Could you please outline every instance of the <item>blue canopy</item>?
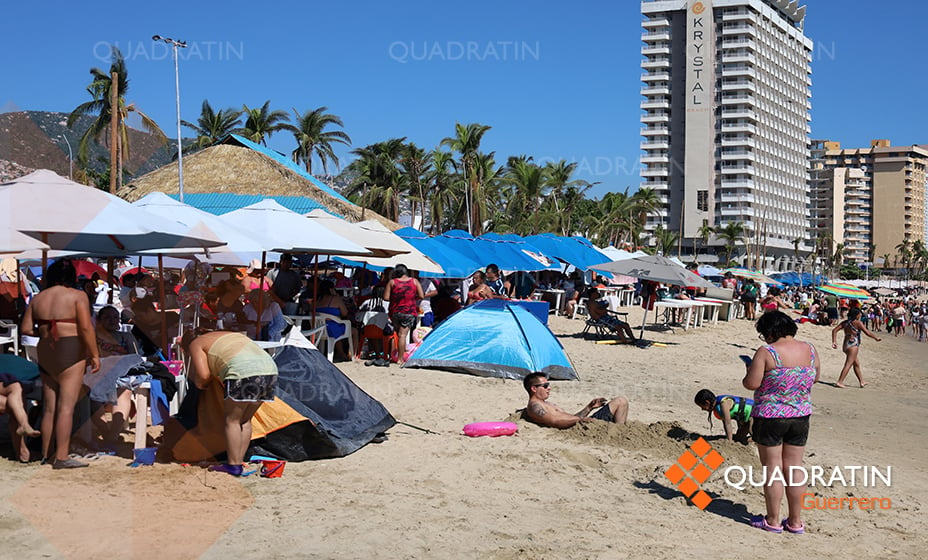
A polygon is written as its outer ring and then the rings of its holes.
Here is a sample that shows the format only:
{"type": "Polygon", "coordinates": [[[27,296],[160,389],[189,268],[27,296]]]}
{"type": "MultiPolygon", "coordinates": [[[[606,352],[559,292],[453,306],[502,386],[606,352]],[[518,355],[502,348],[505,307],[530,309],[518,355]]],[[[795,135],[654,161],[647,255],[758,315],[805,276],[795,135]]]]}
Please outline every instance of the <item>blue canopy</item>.
{"type": "Polygon", "coordinates": [[[468,233],[461,230],[450,230],[435,238],[440,243],[470,257],[484,266],[491,263],[497,264],[500,269],[508,271],[535,271],[548,269],[548,265],[531,257],[517,248],[514,243],[493,240],[482,238],[475,238],[468,233]]]}
{"type": "Polygon", "coordinates": [[[557,338],[527,310],[511,302],[496,299],[483,301],[458,311],[429,333],[404,366],[440,369],[481,376],[514,379],[522,379],[532,372],[541,372],[550,379],[577,380],[578,375],[557,338]]]}
{"type": "Polygon", "coordinates": [[[565,237],[552,234],[540,234],[526,237],[525,241],[541,250],[547,255],[553,256],[577,268],[585,271],[594,266],[612,260],[609,256],[596,249],[589,241],[582,237],[565,237]]]}
{"type": "Polygon", "coordinates": [[[560,261],[553,255],[549,255],[536,246],[531,244],[519,235],[511,233],[507,234],[501,234],[493,232],[489,232],[482,235],[477,239],[487,240],[493,242],[499,242],[510,243],[513,248],[544,264],[547,263],[546,270],[560,270],[562,267],[560,261]]]}
{"type": "Polygon", "coordinates": [[[464,254],[432,237],[412,227],[407,227],[395,231],[395,233],[438,264],[444,269],[445,274],[427,273],[420,273],[421,277],[466,278],[487,264],[476,260],[471,256],[464,254]]]}
{"type": "Polygon", "coordinates": [[[790,271],[790,272],[771,274],[770,277],[788,286],[809,286],[821,284],[827,282],[827,279],[822,275],[813,275],[809,272],[798,273],[790,271]]]}

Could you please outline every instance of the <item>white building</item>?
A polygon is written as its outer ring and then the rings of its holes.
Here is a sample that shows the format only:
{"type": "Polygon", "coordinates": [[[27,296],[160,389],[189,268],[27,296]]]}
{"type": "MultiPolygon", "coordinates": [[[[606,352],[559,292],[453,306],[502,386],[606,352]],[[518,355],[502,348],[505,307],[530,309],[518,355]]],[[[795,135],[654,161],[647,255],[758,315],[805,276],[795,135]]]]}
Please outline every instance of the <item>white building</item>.
{"type": "MultiPolygon", "coordinates": [[[[805,8],[786,0],[644,0],[641,4],[643,19],[642,102],[642,187],[654,189],[664,203],[660,214],[649,216],[648,230],[662,224],[667,229],[683,233],[684,239],[693,239],[703,224],[716,227],[739,221],[744,225],[749,242],[764,246],[769,257],[793,254],[793,239],[809,240],[809,151],[812,41],[802,33],[805,8]]],[[[807,251],[813,243],[804,240],[807,251]]]]}

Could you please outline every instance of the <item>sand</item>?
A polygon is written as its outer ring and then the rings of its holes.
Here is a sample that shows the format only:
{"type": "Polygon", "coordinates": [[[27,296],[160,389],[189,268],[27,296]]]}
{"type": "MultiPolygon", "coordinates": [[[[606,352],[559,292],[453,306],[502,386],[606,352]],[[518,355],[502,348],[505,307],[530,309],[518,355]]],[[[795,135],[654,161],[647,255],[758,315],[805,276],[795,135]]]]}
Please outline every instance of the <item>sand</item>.
{"type": "MultiPolygon", "coordinates": [[[[921,391],[928,377],[928,344],[884,334],[881,344],[866,338],[861,353],[867,389],[858,389],[852,374],[847,390],[820,383],[813,391],[814,411],[806,465],[892,465],[892,487],[811,489],[821,497],[878,497],[891,499],[890,510],[806,510],[807,535],[772,535],[749,527],[747,518],[764,510],[761,488],[736,489],[726,484],[720,472],[733,465],[760,467],[754,448],[718,439],[722,432],[718,421],[710,432],[705,414],[691,402],[698,388],[749,396],[739,385],[744,369],[737,354],[752,354],[758,343],[752,324],[743,320],[682,332],[647,331],[645,337],[668,345],[648,348],[600,345],[577,337],[583,321],[552,317],[551,329],[560,336],[582,379],[578,382],[554,382],[551,400],[570,410],[578,410],[593,397],[624,395],[631,401],[629,425],[585,424],[561,432],[521,422],[517,436],[469,439],[459,432],[464,423],[510,419],[527,401],[521,383],[427,370],[366,367],[359,363],[338,364],[354,381],[386,405],[398,420],[436,432],[432,435],[401,424],[390,430],[388,442],[370,445],[343,459],[288,464],[280,479],[235,479],[194,466],[166,465],[128,469],[128,458],[102,457],[83,471],[69,472],[0,460],[0,524],[5,558],[226,558],[230,556],[260,558],[690,558],[720,553],[730,557],[925,557],[928,534],[920,525],[928,502],[928,458],[923,431],[928,399],[921,391]],[[697,436],[704,435],[727,461],[702,487],[715,499],[704,511],[691,506],[664,476],[664,472],[697,436]]],[[[845,357],[830,345],[830,329],[803,325],[798,337],[814,343],[821,353],[824,380],[834,382],[845,357]]],[[[632,324],[641,319],[641,309],[631,311],[632,324]]]]}

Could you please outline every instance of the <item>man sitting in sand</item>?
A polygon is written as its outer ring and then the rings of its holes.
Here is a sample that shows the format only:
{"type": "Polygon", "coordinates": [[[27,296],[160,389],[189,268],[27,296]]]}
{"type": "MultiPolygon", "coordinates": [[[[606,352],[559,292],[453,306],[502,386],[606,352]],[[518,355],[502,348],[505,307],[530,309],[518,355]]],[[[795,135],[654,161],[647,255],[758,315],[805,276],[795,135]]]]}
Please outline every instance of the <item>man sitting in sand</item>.
{"type": "Polygon", "coordinates": [[[608,303],[605,299],[601,299],[599,291],[595,288],[591,288],[588,293],[588,302],[587,306],[588,312],[592,320],[596,321],[615,332],[620,341],[625,342],[631,342],[635,340],[635,336],[628,324],[609,313],[608,303]]]}
{"type": "Polygon", "coordinates": [[[617,397],[610,400],[600,397],[594,399],[576,414],[571,414],[565,411],[555,404],[547,401],[550,395],[550,383],[544,374],[537,372],[525,377],[523,384],[529,395],[529,401],[524,414],[527,419],[542,426],[563,429],[571,427],[580,422],[588,422],[596,420],[622,424],[626,422],[628,411],[628,400],[624,397],[617,397]],[[596,413],[590,414],[596,409],[596,413]]]}

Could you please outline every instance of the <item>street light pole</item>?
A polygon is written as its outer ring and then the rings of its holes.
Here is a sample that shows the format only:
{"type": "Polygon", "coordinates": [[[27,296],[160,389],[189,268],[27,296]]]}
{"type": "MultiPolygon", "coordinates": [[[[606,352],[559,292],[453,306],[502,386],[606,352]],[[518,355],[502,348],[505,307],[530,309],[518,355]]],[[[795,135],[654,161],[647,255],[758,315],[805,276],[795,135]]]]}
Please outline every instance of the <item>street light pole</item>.
{"type": "Polygon", "coordinates": [[[181,119],[179,84],[178,51],[178,47],[186,49],[187,45],[185,41],[180,41],[158,35],[153,35],[152,40],[157,41],[161,41],[172,46],[175,72],[176,105],[177,121],[178,178],[179,184],[179,202],[184,203],[183,167],[182,160],[182,142],[181,119]]]}
{"type": "Polygon", "coordinates": [[[69,179],[73,181],[73,158],[72,149],[70,144],[66,136],[63,134],[59,136],[65,141],[68,148],[69,156],[69,179]]]}

